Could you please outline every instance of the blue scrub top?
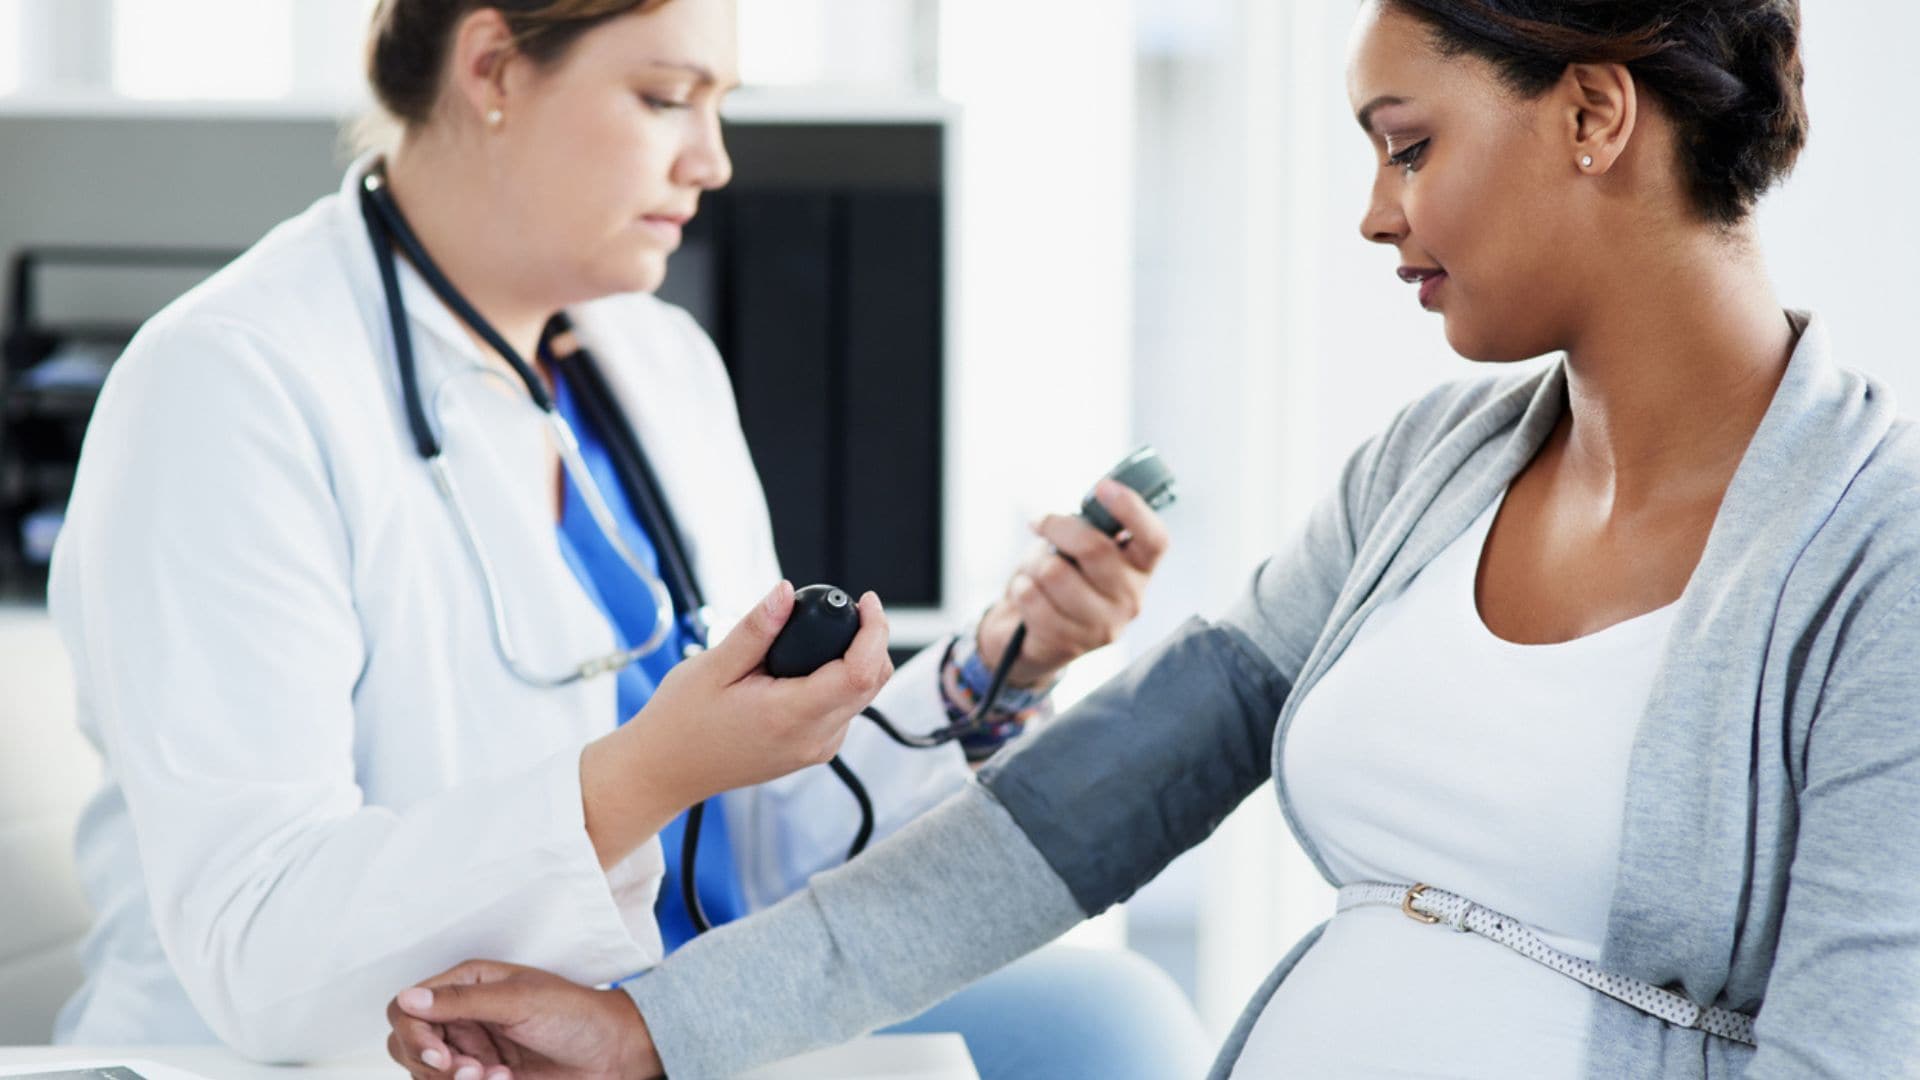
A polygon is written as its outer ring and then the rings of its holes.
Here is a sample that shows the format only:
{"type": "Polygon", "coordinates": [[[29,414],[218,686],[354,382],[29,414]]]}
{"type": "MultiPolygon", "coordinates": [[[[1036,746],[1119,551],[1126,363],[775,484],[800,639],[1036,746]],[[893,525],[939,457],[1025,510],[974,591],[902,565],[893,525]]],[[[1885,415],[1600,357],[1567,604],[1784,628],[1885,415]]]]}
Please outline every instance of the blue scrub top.
{"type": "MultiPolygon", "coordinates": [[[[621,649],[645,640],[652,633],[658,617],[652,595],[597,527],[570,474],[566,476],[559,536],[560,550],[584,589],[610,621],[621,649]]],[[[607,502],[625,543],[658,576],[659,554],[618,477],[603,436],[580,411],[561,364],[556,366],[556,407],[576,433],[585,465],[607,502]]],[[[746,907],[725,819],[717,800],[703,817],[695,878],[704,911],[715,926],[741,917],[746,907]]],[[[657,650],[617,672],[617,723],[624,723],[648,702],[662,678],[684,655],[688,643],[699,644],[682,618],[657,650]]],[[[686,820],[684,812],[660,833],[666,868],[655,911],[668,953],[694,937],[694,929],[681,895],[681,850],[686,820]]]]}

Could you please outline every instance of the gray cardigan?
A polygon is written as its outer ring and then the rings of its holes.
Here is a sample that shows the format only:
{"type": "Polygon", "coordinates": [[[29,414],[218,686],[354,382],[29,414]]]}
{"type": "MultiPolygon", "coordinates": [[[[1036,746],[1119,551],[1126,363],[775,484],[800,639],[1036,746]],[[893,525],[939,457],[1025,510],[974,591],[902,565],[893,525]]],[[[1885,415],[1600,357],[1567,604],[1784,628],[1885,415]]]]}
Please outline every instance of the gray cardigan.
{"type": "MultiPolygon", "coordinates": [[[[1732,482],[1678,614],[1632,754],[1622,848],[1600,966],[1758,1017],[1755,1049],[1671,1026],[1595,994],[1587,1075],[1774,1078],[1920,1075],[1920,429],[1898,420],[1884,387],[1832,364],[1821,325],[1811,322],[1732,482]]],[[[1129,895],[1211,829],[1278,767],[1295,709],[1370,614],[1487,508],[1537,450],[1566,406],[1562,365],[1536,375],[1447,385],[1411,406],[1353,457],[1301,536],[1259,568],[1246,595],[1217,623],[1196,621],[981,774],[981,784],[764,914],[704,936],[630,987],[675,1078],[721,1075],[903,1018],[1129,895]]],[[[1282,960],[1229,1037],[1213,1075],[1225,1077],[1271,992],[1316,939],[1317,929],[1282,960]]],[[[1283,813],[1322,874],[1334,881],[1278,785],[1283,813]]]]}

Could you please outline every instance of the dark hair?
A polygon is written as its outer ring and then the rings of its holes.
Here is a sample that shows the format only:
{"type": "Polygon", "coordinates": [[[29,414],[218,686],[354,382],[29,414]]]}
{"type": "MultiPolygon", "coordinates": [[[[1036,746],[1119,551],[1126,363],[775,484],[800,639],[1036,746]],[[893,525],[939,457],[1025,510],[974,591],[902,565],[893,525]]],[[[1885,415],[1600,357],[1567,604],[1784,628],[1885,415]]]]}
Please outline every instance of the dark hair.
{"type": "Polygon", "coordinates": [[[1494,63],[1507,85],[1530,98],[1545,92],[1575,63],[1622,63],[1654,95],[1677,126],[1680,155],[1695,205],[1710,221],[1728,226],[1747,218],[1761,195],[1790,172],[1807,138],[1809,123],[1804,101],[1798,0],[1429,0],[1385,0],[1428,24],[1445,55],[1474,55],[1494,63]]]}
{"type": "Polygon", "coordinates": [[[669,0],[397,0],[381,0],[372,18],[367,47],[367,70],[370,86],[378,102],[393,118],[410,127],[427,121],[438,100],[449,48],[457,23],[471,12],[486,8],[496,9],[505,17],[519,52],[542,66],[558,61],[583,34],[616,17],[657,7],[669,0]]]}

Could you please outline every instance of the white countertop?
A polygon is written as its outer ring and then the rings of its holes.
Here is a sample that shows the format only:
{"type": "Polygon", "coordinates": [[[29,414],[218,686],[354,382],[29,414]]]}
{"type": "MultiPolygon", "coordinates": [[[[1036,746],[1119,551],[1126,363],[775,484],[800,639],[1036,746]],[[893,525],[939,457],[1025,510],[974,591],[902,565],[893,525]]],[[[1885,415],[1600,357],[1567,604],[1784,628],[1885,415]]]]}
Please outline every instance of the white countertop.
{"type": "MultiPolygon", "coordinates": [[[[108,1049],[77,1047],[24,1046],[0,1048],[0,1077],[121,1065],[148,1080],[394,1080],[405,1075],[396,1064],[384,1058],[361,1058],[297,1067],[259,1065],[218,1047],[143,1047],[108,1049]]],[[[875,1036],[798,1057],[746,1073],[742,1080],[979,1080],[963,1041],[957,1034],[875,1036]]]]}

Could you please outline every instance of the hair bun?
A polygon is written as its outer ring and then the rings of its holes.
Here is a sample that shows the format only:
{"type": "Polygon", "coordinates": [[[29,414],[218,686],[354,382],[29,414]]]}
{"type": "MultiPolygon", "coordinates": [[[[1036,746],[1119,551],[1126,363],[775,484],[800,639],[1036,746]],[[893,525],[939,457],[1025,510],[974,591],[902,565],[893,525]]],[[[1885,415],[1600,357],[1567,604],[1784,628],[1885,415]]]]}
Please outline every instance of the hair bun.
{"type": "Polygon", "coordinates": [[[1534,96],[1556,84],[1569,64],[1614,62],[1625,65],[1674,119],[1694,202],[1708,219],[1729,225],[1747,218],[1762,195],[1790,172],[1806,142],[1809,123],[1804,101],[1798,0],[1597,0],[1386,0],[1431,26],[1443,52],[1478,56],[1493,63],[1510,86],[1534,96]]]}
{"type": "Polygon", "coordinates": [[[371,20],[366,49],[367,82],[377,102],[394,119],[409,127],[428,123],[437,105],[453,36],[462,19],[480,8],[494,8],[505,18],[519,53],[539,64],[555,63],[583,34],[618,16],[655,9],[668,0],[380,0],[371,20]]]}

